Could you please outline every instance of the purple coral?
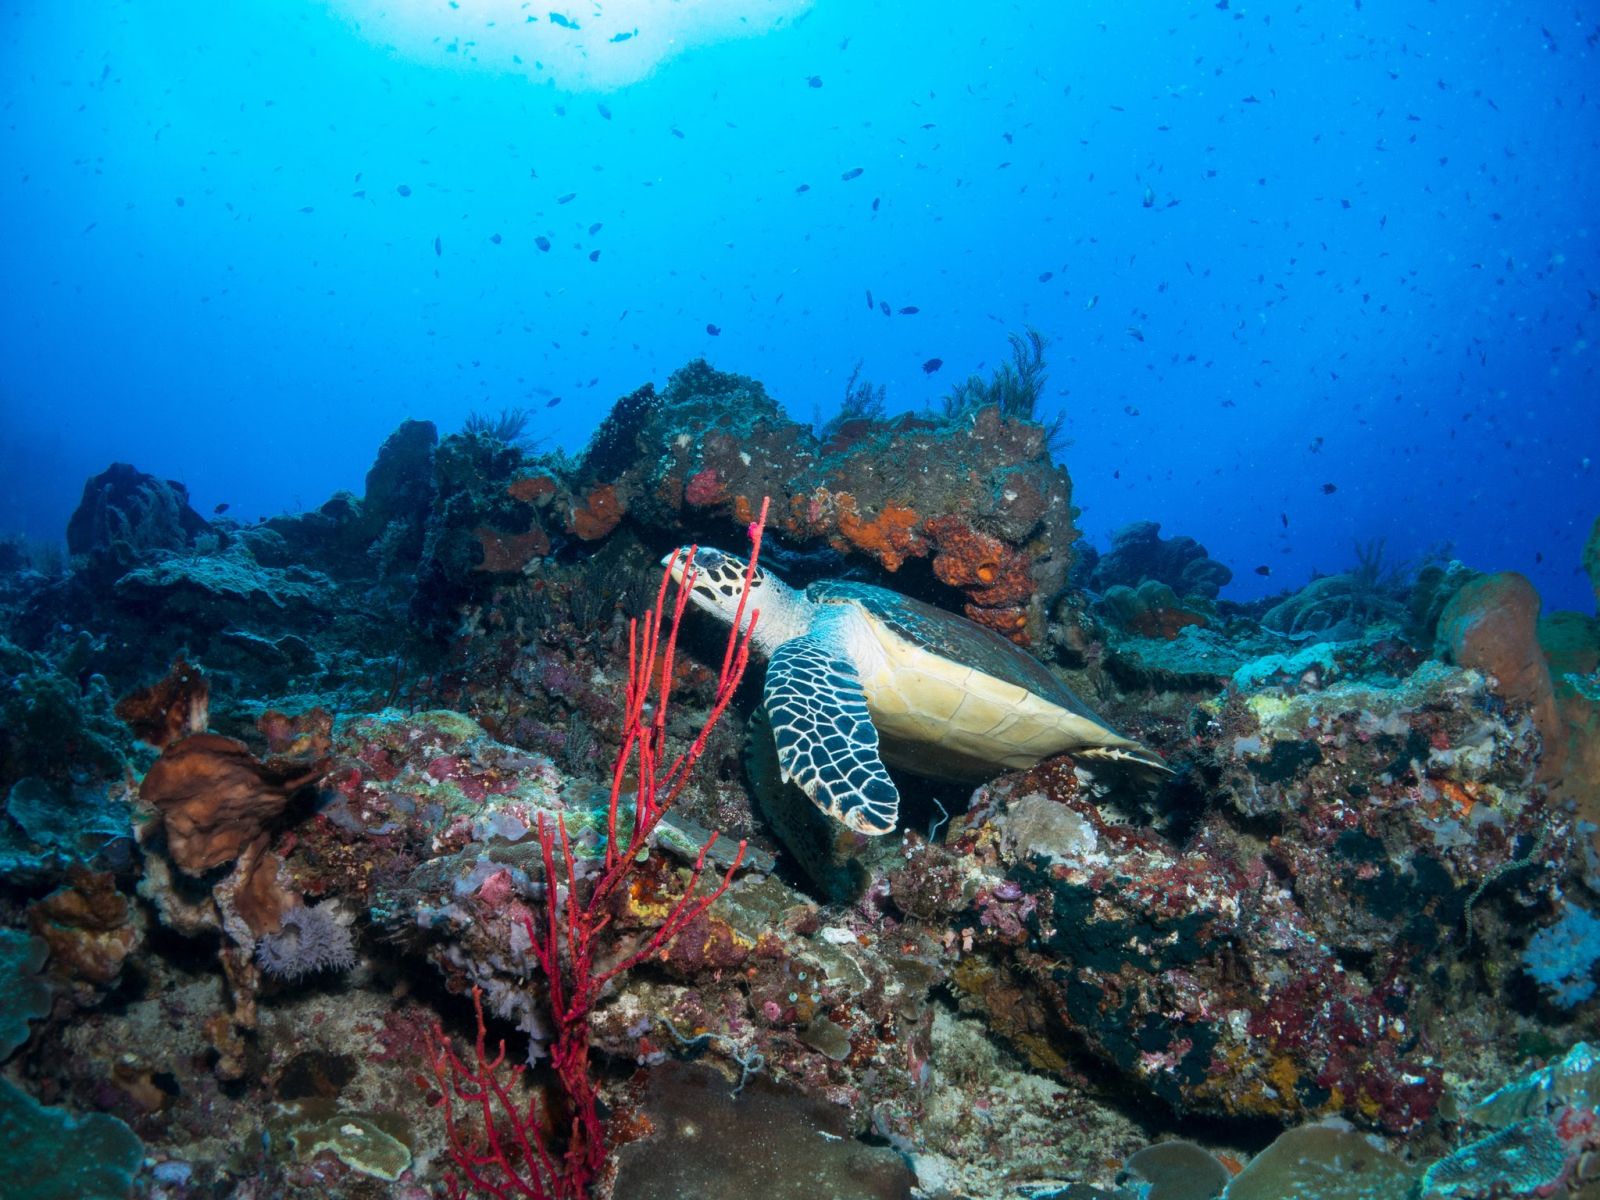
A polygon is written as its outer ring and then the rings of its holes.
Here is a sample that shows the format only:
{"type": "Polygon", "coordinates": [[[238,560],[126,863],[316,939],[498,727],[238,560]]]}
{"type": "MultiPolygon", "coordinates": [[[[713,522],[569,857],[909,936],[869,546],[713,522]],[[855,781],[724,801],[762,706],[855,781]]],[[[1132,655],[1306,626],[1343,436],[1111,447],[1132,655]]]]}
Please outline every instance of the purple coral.
{"type": "Polygon", "coordinates": [[[269,976],[293,982],[323,970],[345,971],[354,964],[355,957],[352,934],[325,906],[307,907],[293,908],[283,916],[281,928],[277,933],[265,935],[257,942],[256,955],[258,963],[269,976]]]}

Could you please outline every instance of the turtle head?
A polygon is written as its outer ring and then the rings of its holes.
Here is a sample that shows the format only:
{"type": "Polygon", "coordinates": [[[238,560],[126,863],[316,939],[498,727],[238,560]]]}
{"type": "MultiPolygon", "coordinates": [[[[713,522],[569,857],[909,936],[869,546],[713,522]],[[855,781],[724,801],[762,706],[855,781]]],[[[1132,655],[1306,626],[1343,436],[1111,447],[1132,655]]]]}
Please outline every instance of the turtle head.
{"type": "MultiPolygon", "coordinates": [[[[662,565],[668,567],[675,583],[683,585],[690,553],[693,549],[691,599],[696,606],[711,613],[727,624],[731,624],[737,613],[748,567],[747,559],[712,547],[693,548],[685,546],[662,558],[662,565]]],[[[762,615],[756,631],[758,642],[773,626],[773,619],[792,607],[794,593],[788,586],[758,566],[751,575],[749,596],[745,604],[746,622],[753,611],[760,610],[762,615]]]]}
{"type": "MultiPolygon", "coordinates": [[[[747,559],[710,547],[697,547],[683,546],[662,558],[662,566],[669,567],[674,583],[684,585],[686,573],[692,574],[691,598],[697,606],[719,616],[723,621],[731,623],[738,608],[748,566],[747,559]]],[[[746,603],[747,611],[758,604],[757,598],[765,582],[765,573],[758,568],[751,577],[751,597],[746,603]]]]}

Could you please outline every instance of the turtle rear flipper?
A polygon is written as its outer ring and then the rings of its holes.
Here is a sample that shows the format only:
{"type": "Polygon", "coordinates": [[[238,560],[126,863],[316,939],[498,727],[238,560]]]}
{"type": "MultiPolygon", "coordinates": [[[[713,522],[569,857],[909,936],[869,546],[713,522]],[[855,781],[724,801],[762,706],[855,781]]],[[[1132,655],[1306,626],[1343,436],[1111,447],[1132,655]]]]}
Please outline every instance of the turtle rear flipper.
{"type": "Polygon", "coordinates": [[[898,793],[879,756],[879,738],[869,714],[860,675],[843,650],[848,634],[847,622],[860,619],[852,609],[836,605],[818,614],[809,631],[778,646],[771,657],[764,688],[764,704],[772,725],[781,776],[796,783],[822,811],[860,833],[877,836],[894,831],[898,818],[898,793]]]}
{"type": "Polygon", "coordinates": [[[1090,767],[1096,763],[1110,764],[1124,773],[1124,777],[1153,792],[1174,775],[1174,771],[1159,755],[1138,743],[1129,740],[1124,744],[1082,747],[1069,752],[1075,760],[1087,760],[1090,767]]]}

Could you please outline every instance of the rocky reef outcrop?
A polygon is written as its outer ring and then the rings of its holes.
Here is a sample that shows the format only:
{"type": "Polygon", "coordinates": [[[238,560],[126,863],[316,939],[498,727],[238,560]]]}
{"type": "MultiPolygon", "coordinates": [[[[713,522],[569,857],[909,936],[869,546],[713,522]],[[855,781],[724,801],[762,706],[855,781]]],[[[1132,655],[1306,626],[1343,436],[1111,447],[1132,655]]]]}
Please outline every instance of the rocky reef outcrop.
{"type": "Polygon", "coordinates": [[[757,381],[715,370],[702,361],[681,368],[660,392],[648,385],[617,402],[576,462],[541,460],[512,471],[490,446],[463,444],[450,451],[458,461],[440,470],[423,583],[449,603],[483,593],[489,580],[519,571],[535,558],[578,554],[621,530],[653,547],[668,547],[684,536],[737,545],[765,497],[772,500],[770,527],[804,575],[860,570],[910,592],[955,603],[968,617],[1023,642],[1040,639],[1047,610],[1065,588],[1075,538],[1070,478],[1048,455],[1046,428],[989,406],[953,417],[910,416],[847,421],[824,442],[788,415],[757,381]]]}

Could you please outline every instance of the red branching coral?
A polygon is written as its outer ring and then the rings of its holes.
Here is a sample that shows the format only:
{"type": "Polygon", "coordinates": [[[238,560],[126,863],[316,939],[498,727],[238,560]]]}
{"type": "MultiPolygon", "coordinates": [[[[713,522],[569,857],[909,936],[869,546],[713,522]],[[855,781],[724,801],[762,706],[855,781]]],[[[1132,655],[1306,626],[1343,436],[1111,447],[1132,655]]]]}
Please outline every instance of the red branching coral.
{"type": "Polygon", "coordinates": [[[619,954],[607,932],[617,899],[624,896],[660,820],[676,801],[743,676],[757,615],[743,619],[750,578],[757,562],[767,506],[751,530],[753,548],[739,607],[728,638],[710,715],[690,748],[664,767],[666,728],[677,636],[692,580],[693,555],[666,625],[666,601],[672,566],[665,571],[653,611],[630,627],[629,677],[625,693],[623,740],[613,767],[605,856],[599,873],[580,883],[564,820],[537,819],[548,901],[541,920],[522,913],[522,923],[547,984],[552,1037],[550,1058],[561,1115],[514,1095],[523,1067],[504,1068],[505,1043],[488,1056],[480,990],[473,988],[477,1033],[469,1063],[438,1027],[429,1038],[428,1056],[448,1132],[449,1151],[462,1177],[447,1179],[453,1198],[473,1191],[499,1199],[582,1200],[607,1161],[606,1129],[589,1060],[593,1009],[610,982],[639,963],[664,951],[685,929],[700,921],[729,885],[745,851],[743,842],[719,885],[697,895],[715,832],[701,849],[684,888],[660,925],[634,949],[619,954]],[[631,834],[619,841],[618,818],[626,782],[636,789],[631,834]]]}

